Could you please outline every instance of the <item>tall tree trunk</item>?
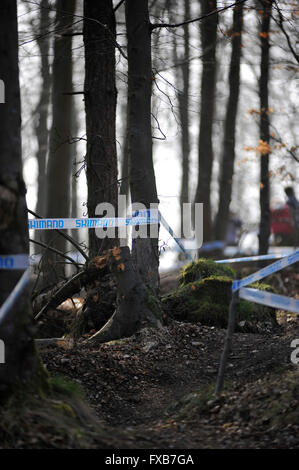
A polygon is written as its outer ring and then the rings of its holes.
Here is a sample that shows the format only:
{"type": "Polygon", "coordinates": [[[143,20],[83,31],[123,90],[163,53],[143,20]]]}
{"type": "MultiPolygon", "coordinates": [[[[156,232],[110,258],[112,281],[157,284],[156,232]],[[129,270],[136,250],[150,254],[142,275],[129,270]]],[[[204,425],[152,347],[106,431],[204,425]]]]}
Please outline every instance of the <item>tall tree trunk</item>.
{"type": "MultiPolygon", "coordinates": [[[[52,97],[52,124],[50,134],[50,141],[47,171],[46,218],[65,218],[69,216],[70,210],[70,177],[72,169],[72,147],[69,141],[72,131],[72,98],[72,36],[61,36],[72,26],[76,0],[57,0],[56,23],[56,32],[54,43],[53,80],[52,97]]],[[[59,278],[64,276],[64,264],[56,264],[56,256],[49,251],[44,254],[44,277],[46,282],[56,283],[59,278]]],[[[56,249],[66,252],[66,240],[51,231],[46,231],[45,237],[47,244],[54,244],[56,249]]]]}
{"type": "MultiPolygon", "coordinates": [[[[22,174],[21,141],[20,129],[21,125],[18,55],[17,8],[15,0],[2,0],[0,4],[0,63],[1,77],[5,84],[6,89],[5,104],[0,105],[0,255],[17,254],[28,254],[28,239],[27,216],[25,195],[26,191],[22,174]]],[[[38,387],[43,376],[39,359],[34,346],[33,337],[33,322],[31,313],[30,296],[28,289],[5,317],[1,319],[0,330],[0,338],[5,344],[5,364],[0,364],[0,400],[15,389],[30,385],[38,387]]],[[[21,276],[20,271],[0,270],[0,305],[2,305],[12,291],[21,276]]]]}
{"type": "MultiPolygon", "coordinates": [[[[259,86],[261,112],[260,117],[260,139],[268,144],[270,140],[269,119],[269,95],[268,91],[269,79],[269,60],[270,52],[269,35],[271,15],[272,5],[272,0],[265,0],[263,8],[261,28],[260,32],[261,48],[261,64],[259,86]]],[[[259,254],[265,254],[268,252],[270,232],[270,201],[269,166],[269,153],[265,154],[261,153],[260,174],[260,218],[259,241],[259,254]]]]}
{"type": "MultiPolygon", "coordinates": [[[[71,201],[70,218],[78,218],[78,177],[76,176],[77,164],[77,159],[78,145],[75,140],[72,144],[72,169],[70,177],[71,178],[70,182],[71,188],[71,201]]],[[[78,119],[78,112],[74,98],[72,101],[72,118],[73,122],[72,127],[73,136],[75,139],[78,135],[79,130],[78,119]]],[[[79,241],[79,233],[77,230],[73,230],[72,237],[77,241],[79,241]]]]}
{"type": "Polygon", "coordinates": [[[224,135],[220,175],[219,196],[219,203],[218,210],[215,222],[215,230],[214,235],[216,240],[225,240],[229,217],[229,208],[231,200],[235,157],[235,136],[240,84],[240,64],[242,53],[241,43],[243,23],[243,4],[234,6],[232,36],[232,49],[229,76],[229,96],[227,104],[224,128],[224,135]]]}
{"type": "Polygon", "coordinates": [[[42,0],[40,6],[41,7],[40,11],[39,34],[37,38],[37,43],[39,48],[41,59],[40,73],[42,81],[40,97],[36,112],[37,123],[36,128],[36,134],[38,142],[38,149],[36,154],[38,166],[38,190],[36,210],[38,214],[44,215],[46,206],[45,190],[46,178],[46,165],[48,146],[49,133],[48,128],[48,120],[50,97],[51,82],[50,77],[49,50],[50,46],[49,25],[50,20],[49,15],[49,0],[42,0]]]}
{"type": "MultiPolygon", "coordinates": [[[[215,104],[216,80],[216,49],[217,31],[218,15],[215,14],[201,21],[201,39],[202,49],[204,54],[201,84],[200,126],[199,137],[198,162],[198,179],[195,202],[204,204],[203,209],[203,237],[204,241],[211,240],[212,236],[211,209],[211,203],[210,198],[213,158],[212,137],[213,120],[215,104]]],[[[217,4],[216,0],[201,0],[202,15],[217,9],[217,4]]]]}
{"type": "Polygon", "coordinates": [[[121,167],[121,177],[120,194],[123,195],[128,196],[130,187],[129,180],[129,175],[130,169],[129,171],[130,164],[129,160],[128,137],[128,107],[127,105],[123,107],[122,113],[125,124],[124,128],[125,136],[124,134],[123,147],[121,167]]]}
{"type": "MultiPolygon", "coordinates": [[[[178,73],[181,73],[181,80],[179,80],[179,87],[182,91],[178,94],[179,110],[181,129],[181,147],[182,157],[181,162],[182,174],[180,196],[181,220],[181,236],[183,236],[183,204],[190,202],[189,197],[189,162],[190,146],[189,123],[189,96],[190,74],[190,66],[189,61],[190,57],[189,44],[190,40],[189,27],[187,24],[183,26],[184,34],[184,57],[178,58],[175,50],[175,59],[181,59],[182,63],[179,67],[178,73]]],[[[190,17],[190,0],[184,0],[184,20],[187,21],[190,17]]],[[[174,46],[176,50],[176,43],[174,46]]]]}
{"type": "MultiPolygon", "coordinates": [[[[129,126],[128,131],[130,162],[130,184],[132,203],[143,203],[148,209],[151,204],[158,204],[158,201],[152,153],[151,113],[152,72],[151,57],[151,43],[150,24],[147,0],[126,0],[126,23],[128,43],[128,98],[129,126]]],[[[158,238],[146,238],[133,240],[133,254],[139,272],[144,282],[157,290],[159,283],[158,267],[159,263],[158,250],[158,238]]]]}
{"type": "MultiPolygon", "coordinates": [[[[84,0],[84,35],[85,57],[85,100],[87,143],[87,154],[86,161],[88,193],[88,211],[89,217],[94,217],[97,204],[105,202],[112,204],[116,212],[118,191],[117,180],[117,162],[115,124],[116,118],[116,105],[117,93],[115,83],[115,18],[112,0],[97,2],[93,0],[84,0]]],[[[95,232],[92,228],[89,232],[89,244],[90,256],[93,257],[117,244],[117,240],[113,238],[102,239],[97,237],[95,232]]]]}
{"type": "MultiPolygon", "coordinates": [[[[36,155],[38,167],[37,196],[36,210],[37,214],[45,215],[46,209],[46,168],[49,137],[48,122],[50,99],[51,82],[49,56],[50,43],[49,28],[50,17],[49,12],[49,0],[42,0],[40,12],[39,31],[37,42],[39,48],[41,60],[40,66],[41,84],[41,88],[39,101],[36,110],[34,111],[36,122],[35,128],[37,137],[38,147],[36,155]]],[[[34,239],[38,241],[43,241],[43,235],[37,230],[34,235],[34,239]]],[[[38,245],[34,246],[36,253],[40,252],[38,245]]]]}

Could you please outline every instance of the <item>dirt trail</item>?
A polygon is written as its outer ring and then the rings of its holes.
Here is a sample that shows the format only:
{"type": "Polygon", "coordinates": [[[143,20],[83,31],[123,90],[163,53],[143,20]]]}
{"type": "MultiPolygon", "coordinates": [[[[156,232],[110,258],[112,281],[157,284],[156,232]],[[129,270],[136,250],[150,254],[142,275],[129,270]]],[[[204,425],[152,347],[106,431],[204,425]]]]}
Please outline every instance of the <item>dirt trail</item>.
{"type": "MultiPolygon", "coordinates": [[[[123,427],[134,434],[136,447],[167,447],[191,448],[216,446],[217,442],[217,431],[220,425],[213,423],[214,415],[208,417],[206,422],[204,416],[198,415],[197,422],[190,427],[186,421],[175,418],[182,405],[181,400],[192,392],[203,392],[208,386],[214,387],[225,331],[211,327],[174,322],[160,330],[144,329],[131,338],[97,346],[79,345],[69,350],[52,346],[42,351],[43,360],[50,372],[66,375],[81,384],[85,391],[87,399],[100,419],[112,426],[123,427]]],[[[299,337],[299,322],[293,321],[284,325],[274,334],[235,334],[232,354],[230,355],[226,379],[236,394],[241,395],[247,386],[258,385],[258,381],[290,368],[291,340],[299,337]]],[[[267,429],[263,430],[267,437],[267,429]]]]}

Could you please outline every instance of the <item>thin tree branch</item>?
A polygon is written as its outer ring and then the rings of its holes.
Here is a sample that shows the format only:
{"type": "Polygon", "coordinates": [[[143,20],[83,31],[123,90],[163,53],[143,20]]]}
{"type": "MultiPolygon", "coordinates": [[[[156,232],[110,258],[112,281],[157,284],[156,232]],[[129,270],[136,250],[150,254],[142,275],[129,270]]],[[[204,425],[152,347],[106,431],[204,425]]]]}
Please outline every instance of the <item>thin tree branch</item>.
{"type": "Polygon", "coordinates": [[[79,269],[80,269],[80,265],[73,260],[72,258],[60,251],[42,242],[32,239],[28,238],[30,242],[40,246],[49,250],[68,260],[73,264],[79,269]]]}
{"type": "MultiPolygon", "coordinates": [[[[55,229],[56,232],[69,241],[72,245],[76,247],[77,249],[81,254],[88,263],[90,260],[88,256],[86,254],[82,249],[78,243],[71,237],[60,230],[59,229],[55,229]]],[[[27,209],[28,213],[38,218],[38,219],[42,219],[42,217],[37,214],[29,209],[27,209]]]]}
{"type": "Polygon", "coordinates": [[[125,0],[120,0],[118,4],[114,7],[114,12],[116,12],[120,6],[124,3],[125,0]]]}
{"type": "Polygon", "coordinates": [[[298,63],[299,63],[299,56],[296,52],[292,44],[289,36],[285,29],[283,24],[284,20],[283,16],[280,9],[279,8],[277,3],[276,0],[274,0],[274,6],[277,11],[279,15],[279,21],[272,15],[271,15],[276,24],[277,24],[283,33],[286,38],[289,48],[292,54],[298,63]]]}

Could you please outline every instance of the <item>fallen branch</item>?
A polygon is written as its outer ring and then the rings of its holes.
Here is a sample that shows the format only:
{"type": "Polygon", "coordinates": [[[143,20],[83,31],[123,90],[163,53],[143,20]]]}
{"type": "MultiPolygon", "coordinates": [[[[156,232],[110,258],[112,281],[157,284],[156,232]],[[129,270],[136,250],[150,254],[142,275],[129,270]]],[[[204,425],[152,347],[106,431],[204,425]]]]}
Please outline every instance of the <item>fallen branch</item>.
{"type": "Polygon", "coordinates": [[[38,320],[42,314],[46,313],[50,308],[54,309],[66,300],[72,297],[82,289],[87,283],[92,281],[108,273],[104,263],[101,267],[93,263],[88,266],[88,268],[81,271],[75,275],[65,283],[57,288],[52,289],[46,293],[42,294],[38,296],[33,306],[33,310],[38,312],[36,316],[35,315],[35,320],[38,320]],[[41,309],[41,304],[43,306],[41,309]]]}

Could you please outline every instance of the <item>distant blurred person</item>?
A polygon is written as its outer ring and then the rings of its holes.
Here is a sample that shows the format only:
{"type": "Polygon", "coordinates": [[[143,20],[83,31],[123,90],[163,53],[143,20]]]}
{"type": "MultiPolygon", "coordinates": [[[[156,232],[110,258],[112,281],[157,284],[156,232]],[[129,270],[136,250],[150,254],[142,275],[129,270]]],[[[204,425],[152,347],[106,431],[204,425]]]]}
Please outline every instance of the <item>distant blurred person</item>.
{"type": "Polygon", "coordinates": [[[290,211],[292,224],[294,231],[294,247],[298,246],[299,242],[299,202],[296,197],[293,187],[289,186],[284,189],[285,193],[287,196],[287,203],[289,207],[290,211]]]}
{"type": "Polygon", "coordinates": [[[237,246],[239,242],[240,235],[242,224],[241,220],[233,213],[231,211],[229,218],[226,236],[226,244],[230,246],[237,246]]]}

